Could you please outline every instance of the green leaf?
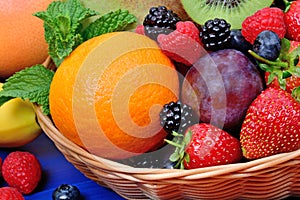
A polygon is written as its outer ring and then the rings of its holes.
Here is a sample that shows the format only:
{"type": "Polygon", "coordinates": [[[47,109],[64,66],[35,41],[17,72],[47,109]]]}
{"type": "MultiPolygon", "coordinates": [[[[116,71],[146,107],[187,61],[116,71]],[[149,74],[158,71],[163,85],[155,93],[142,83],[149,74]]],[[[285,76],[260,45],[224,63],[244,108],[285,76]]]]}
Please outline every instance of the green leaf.
{"type": "Polygon", "coordinates": [[[96,15],[98,13],[95,11],[84,7],[79,0],[68,0],[66,1],[55,1],[49,4],[47,10],[35,13],[34,16],[38,17],[44,21],[45,38],[49,46],[49,54],[53,60],[58,67],[63,60],[63,59],[69,55],[79,44],[83,42],[82,36],[79,33],[82,28],[81,22],[85,19],[92,16],[96,15]]]}
{"type": "MultiPolygon", "coordinates": [[[[0,106],[1,106],[6,102],[14,98],[12,97],[0,96],[0,106]]],[[[1,90],[0,92],[1,94],[1,90]]]]}
{"type": "Polygon", "coordinates": [[[93,22],[84,30],[82,34],[85,40],[87,40],[96,36],[98,36],[105,33],[113,32],[126,30],[127,27],[131,24],[137,21],[136,17],[134,15],[130,14],[128,10],[123,10],[119,9],[119,10],[111,12],[108,13],[102,16],[93,22]]]}
{"type": "Polygon", "coordinates": [[[50,114],[49,105],[49,95],[50,85],[52,81],[53,75],[54,77],[54,72],[46,68],[42,65],[36,65],[29,68],[20,71],[9,77],[3,85],[3,90],[0,91],[0,106],[7,100],[18,97],[25,100],[27,99],[31,102],[36,103],[41,106],[42,109],[45,114],[50,114]]]}

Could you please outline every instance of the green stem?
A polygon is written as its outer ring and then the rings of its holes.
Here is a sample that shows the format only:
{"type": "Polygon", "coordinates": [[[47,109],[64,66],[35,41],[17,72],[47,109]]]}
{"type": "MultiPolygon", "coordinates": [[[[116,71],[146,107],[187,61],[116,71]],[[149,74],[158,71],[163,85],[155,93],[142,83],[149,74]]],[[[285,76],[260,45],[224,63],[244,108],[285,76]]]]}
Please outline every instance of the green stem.
{"type": "Polygon", "coordinates": [[[284,4],[285,4],[285,8],[284,12],[287,12],[288,11],[291,4],[291,2],[287,0],[283,0],[284,4]]]}
{"type": "Polygon", "coordinates": [[[285,4],[286,5],[290,3],[288,0],[283,0],[283,1],[285,4]]]}
{"type": "Polygon", "coordinates": [[[255,52],[251,50],[247,51],[256,59],[257,59],[257,60],[269,65],[274,66],[275,66],[286,69],[287,68],[289,67],[289,64],[286,62],[271,61],[264,58],[255,53],[255,52]]]}
{"type": "Polygon", "coordinates": [[[180,148],[182,148],[182,145],[172,141],[165,139],[164,141],[173,146],[180,148]]]}

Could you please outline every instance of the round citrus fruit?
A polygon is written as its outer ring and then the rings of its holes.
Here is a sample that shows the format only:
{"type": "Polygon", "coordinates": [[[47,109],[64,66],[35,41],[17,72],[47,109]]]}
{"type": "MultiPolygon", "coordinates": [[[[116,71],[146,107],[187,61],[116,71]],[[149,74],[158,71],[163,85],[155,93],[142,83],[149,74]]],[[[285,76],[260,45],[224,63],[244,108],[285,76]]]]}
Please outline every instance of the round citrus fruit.
{"type": "Polygon", "coordinates": [[[167,134],[160,125],[159,114],[164,104],[178,100],[179,86],[178,75],[170,59],[163,54],[156,42],[143,35],[131,32],[116,32],[102,35],[91,39],[83,43],[72,52],[61,64],[55,74],[51,85],[49,99],[51,116],[55,125],[62,134],[78,145],[86,149],[93,154],[103,157],[115,159],[121,159],[156,149],[161,145],[167,134]]]}
{"type": "Polygon", "coordinates": [[[47,56],[48,46],[44,38],[44,34],[43,21],[32,15],[36,12],[46,10],[47,6],[54,0],[12,0],[6,1],[0,1],[0,67],[0,79],[5,79],[15,72],[30,66],[43,62],[47,56]]]}

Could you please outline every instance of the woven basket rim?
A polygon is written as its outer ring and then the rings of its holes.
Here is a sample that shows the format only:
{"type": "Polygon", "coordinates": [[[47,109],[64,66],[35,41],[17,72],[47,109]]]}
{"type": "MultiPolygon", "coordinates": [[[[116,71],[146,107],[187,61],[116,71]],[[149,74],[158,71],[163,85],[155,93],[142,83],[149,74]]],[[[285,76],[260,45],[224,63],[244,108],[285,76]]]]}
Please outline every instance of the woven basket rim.
{"type": "Polygon", "coordinates": [[[49,116],[44,115],[44,114],[39,106],[35,105],[35,109],[39,122],[45,133],[55,144],[59,144],[72,151],[84,158],[86,158],[85,162],[94,165],[99,165],[99,167],[104,169],[129,175],[133,175],[139,179],[151,181],[159,179],[164,179],[181,178],[187,180],[191,180],[200,179],[230,174],[230,176],[235,176],[235,174],[234,172],[240,172],[236,176],[244,176],[242,174],[246,177],[249,172],[256,173],[276,165],[282,164],[300,156],[300,149],[292,152],[278,154],[254,160],[246,161],[248,162],[230,164],[214,166],[187,170],[175,169],[140,168],[136,168],[129,166],[104,158],[91,154],[87,151],[69,140],[60,133],[53,123],[49,116]]]}

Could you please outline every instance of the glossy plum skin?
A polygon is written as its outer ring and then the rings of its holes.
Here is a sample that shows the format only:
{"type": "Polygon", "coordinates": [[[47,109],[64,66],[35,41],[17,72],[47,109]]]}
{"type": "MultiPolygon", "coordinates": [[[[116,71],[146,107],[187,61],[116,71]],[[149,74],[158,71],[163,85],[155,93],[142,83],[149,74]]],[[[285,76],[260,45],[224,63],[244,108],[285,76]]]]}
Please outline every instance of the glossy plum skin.
{"type": "Polygon", "coordinates": [[[263,89],[264,85],[263,80],[260,73],[253,63],[249,59],[249,58],[239,51],[232,49],[226,49],[210,53],[199,59],[190,69],[187,73],[183,82],[181,94],[182,102],[191,106],[194,110],[199,111],[200,122],[210,123],[220,128],[230,131],[239,129],[245,116],[247,110],[250,104],[263,89]]]}

